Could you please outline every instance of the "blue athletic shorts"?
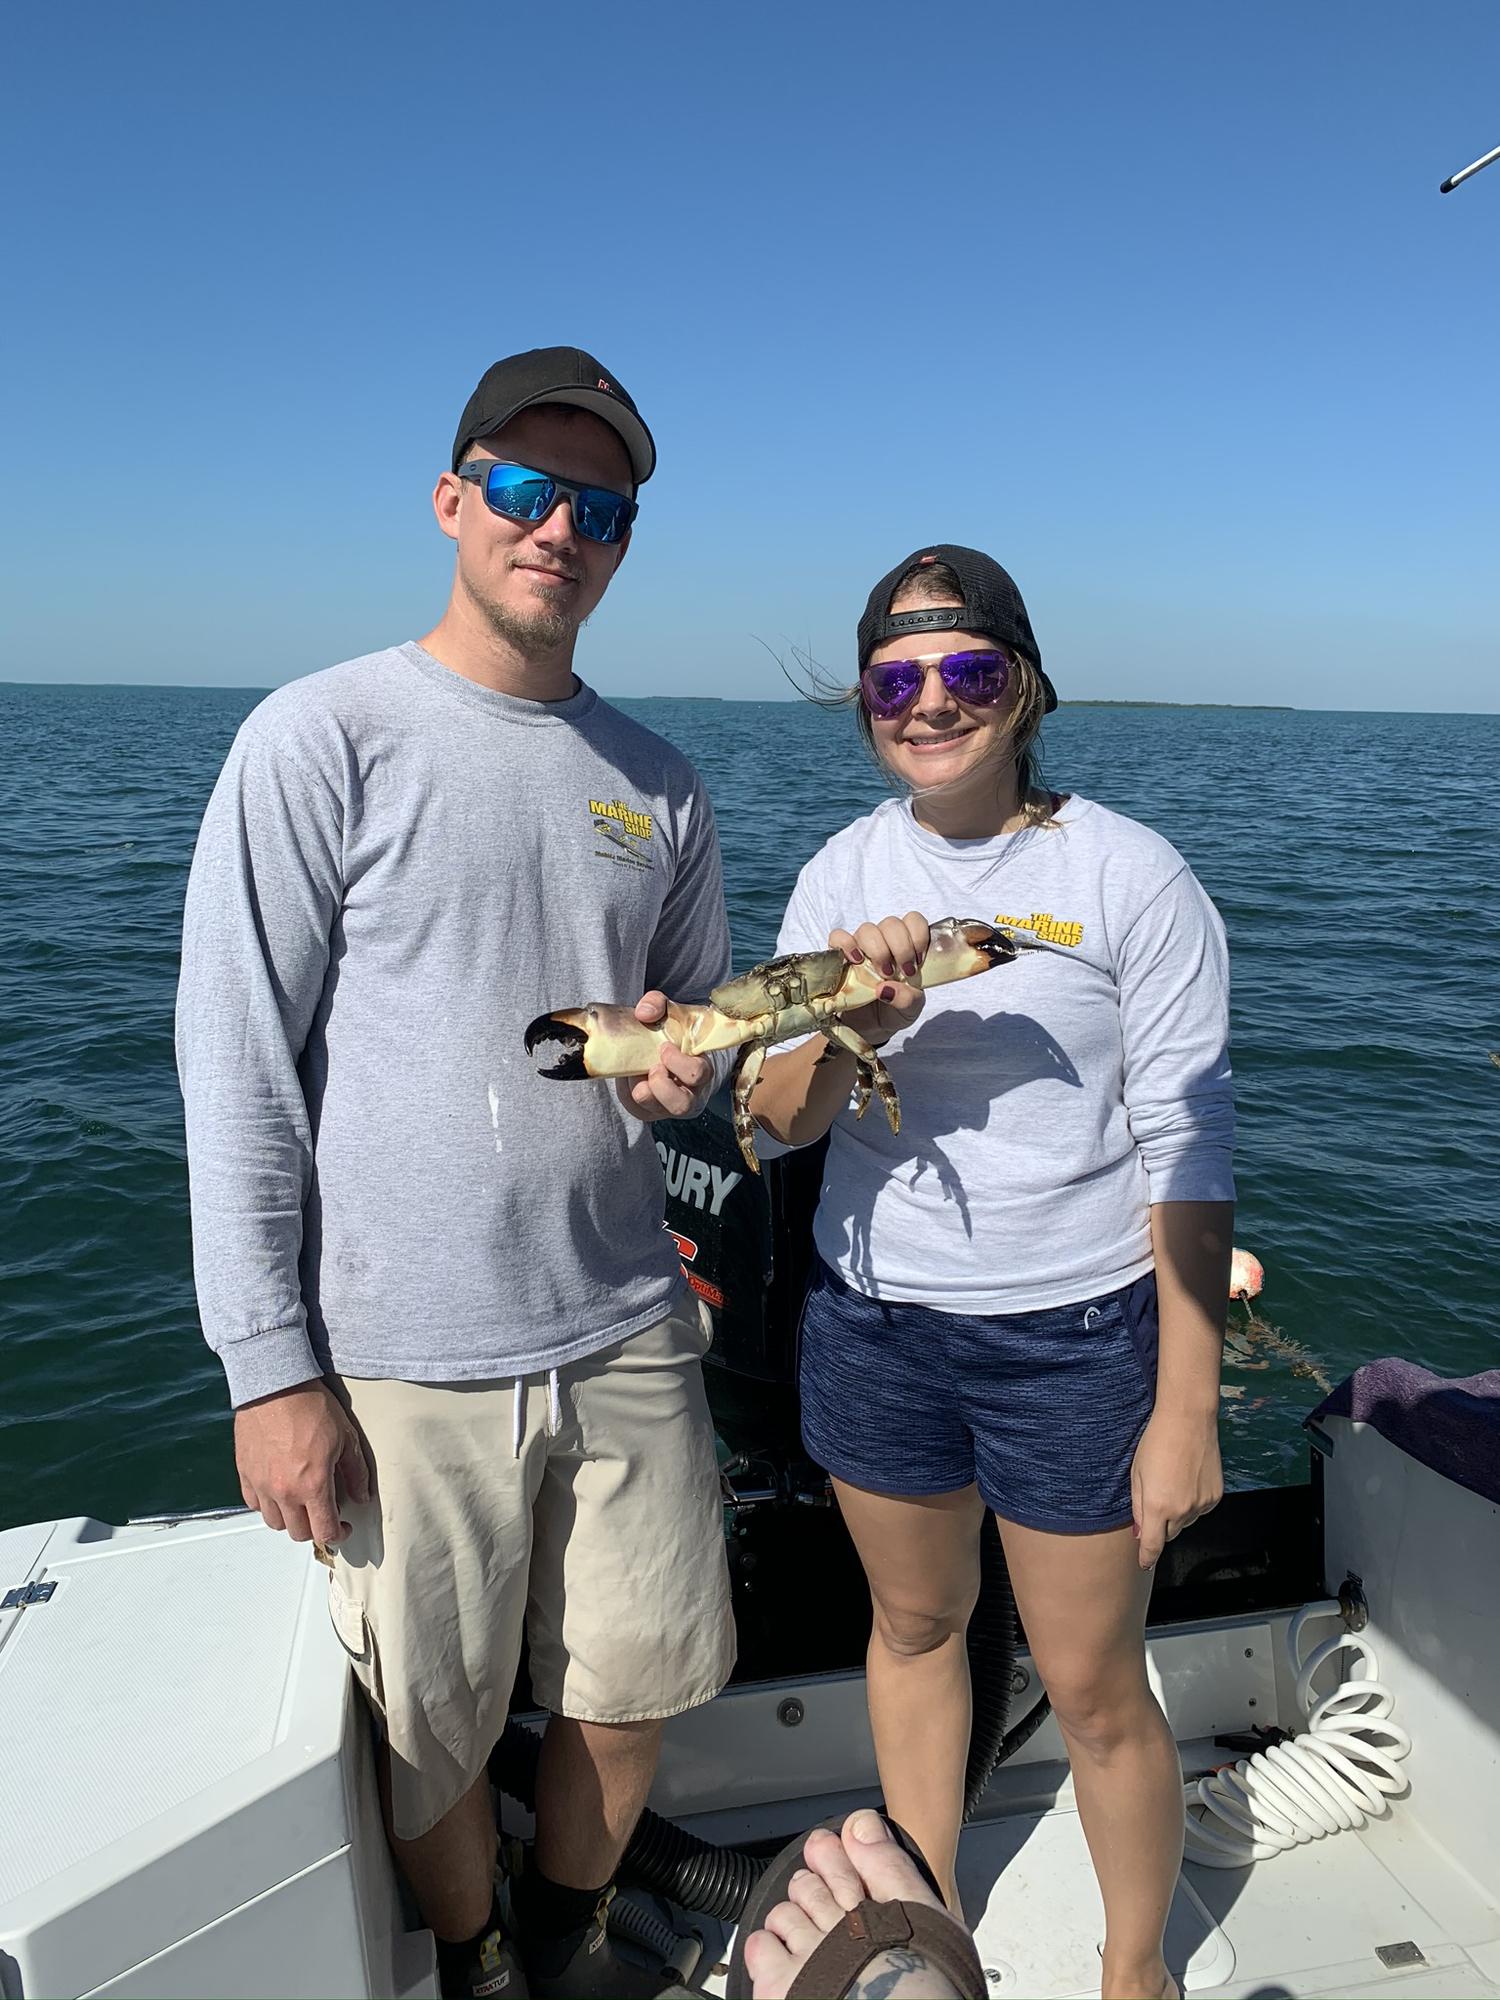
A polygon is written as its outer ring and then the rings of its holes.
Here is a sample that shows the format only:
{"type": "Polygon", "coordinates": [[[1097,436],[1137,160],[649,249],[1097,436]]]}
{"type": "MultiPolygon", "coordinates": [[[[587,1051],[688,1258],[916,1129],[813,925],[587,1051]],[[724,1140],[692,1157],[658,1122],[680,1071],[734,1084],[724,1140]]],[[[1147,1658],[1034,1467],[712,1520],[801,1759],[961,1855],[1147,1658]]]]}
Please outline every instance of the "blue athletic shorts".
{"type": "Polygon", "coordinates": [[[1157,1299],[1154,1271],[1117,1291],[1074,1304],[1014,1315],[972,1316],[865,1298],[820,1263],[802,1320],[799,1369],[803,1440],[812,1460],[843,1482],[878,1493],[910,1497],[957,1491],[976,1484],[986,1507],[1021,1526],[1062,1533],[1102,1532],[1124,1526],[1132,1520],[1130,1473],[1135,1450],[1154,1405],[1158,1340],[1157,1299]]]}

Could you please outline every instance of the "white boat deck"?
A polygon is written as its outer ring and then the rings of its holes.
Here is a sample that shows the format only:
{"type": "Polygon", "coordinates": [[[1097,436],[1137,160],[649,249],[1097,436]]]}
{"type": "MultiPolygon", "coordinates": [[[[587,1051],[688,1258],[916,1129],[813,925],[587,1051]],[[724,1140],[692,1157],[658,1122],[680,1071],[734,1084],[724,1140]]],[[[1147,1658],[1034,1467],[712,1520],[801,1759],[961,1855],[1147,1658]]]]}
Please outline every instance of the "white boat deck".
{"type": "MultiPolygon", "coordinates": [[[[1441,1996],[1441,2000],[1500,2000],[1500,1906],[1485,1896],[1455,1862],[1403,1819],[1399,1800],[1387,1820],[1320,1840],[1250,1868],[1229,1871],[1186,1865],[1167,1928],[1168,1960],[1184,1991],[1240,2000],[1312,2000],[1316,1996],[1441,1996]]],[[[1045,1811],[1008,1813],[971,1826],[962,1837],[959,1886],[993,1995],[1029,2000],[1061,2000],[1098,1993],[1102,1910],[1080,1824],[1062,1782],[1060,1802],[1045,1811]]],[[[708,1943],[720,1956],[720,1969],[701,1978],[708,1992],[722,1995],[728,1933],[708,1943]]],[[[835,1811],[874,1801],[867,1793],[817,1801],[835,1811]]]]}
{"type": "MultiPolygon", "coordinates": [[[[1418,1833],[1402,1829],[1399,1803],[1389,1820],[1360,1831],[1346,1831],[1241,1871],[1186,1866],[1169,1923],[1167,1956],[1185,1991],[1219,1993],[1230,2000],[1281,2000],[1281,1996],[1360,1995],[1500,1996],[1500,1910],[1418,1833]]],[[[1076,1812],[1056,1807],[1046,1814],[1003,1818],[969,1830],[961,1847],[960,1884],[993,1993],[1041,1999],[1098,1992],[1099,1900],[1076,1812]]]]}

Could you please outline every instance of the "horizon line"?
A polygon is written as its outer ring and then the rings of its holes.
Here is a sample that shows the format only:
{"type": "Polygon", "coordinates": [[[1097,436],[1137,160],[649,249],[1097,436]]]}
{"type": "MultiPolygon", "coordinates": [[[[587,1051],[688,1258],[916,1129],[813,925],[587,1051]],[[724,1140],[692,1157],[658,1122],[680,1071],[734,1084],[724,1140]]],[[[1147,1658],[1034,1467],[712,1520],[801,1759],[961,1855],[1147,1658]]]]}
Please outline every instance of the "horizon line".
{"type": "MultiPolygon", "coordinates": [[[[1227,710],[1256,713],[1406,715],[1417,716],[1462,716],[1485,720],[1500,715],[1500,708],[1490,710],[1458,708],[1447,709],[1320,707],[1286,703],[1245,703],[1118,696],[1059,698],[1058,710],[1078,706],[1148,707],[1227,710]]],[[[267,696],[305,676],[293,676],[290,681],[265,686],[237,683],[106,680],[92,681],[26,680],[0,672],[0,686],[64,690],[151,689],[244,694],[267,696]]],[[[603,693],[592,683],[584,683],[605,701],[652,701],[669,700],[730,705],[795,705],[798,695],[756,697],[710,696],[677,692],[654,694],[603,693]]]]}

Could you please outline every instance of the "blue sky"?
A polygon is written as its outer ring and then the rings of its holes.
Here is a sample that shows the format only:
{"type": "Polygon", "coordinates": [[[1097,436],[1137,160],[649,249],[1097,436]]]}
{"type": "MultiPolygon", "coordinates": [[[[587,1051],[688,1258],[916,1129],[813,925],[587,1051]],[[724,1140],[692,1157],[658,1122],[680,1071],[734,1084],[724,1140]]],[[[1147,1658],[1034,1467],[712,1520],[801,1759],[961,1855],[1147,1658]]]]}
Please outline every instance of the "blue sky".
{"type": "Polygon", "coordinates": [[[483,367],[503,351],[574,339],[596,352],[640,402],[662,451],[627,563],[581,643],[580,669],[606,693],[786,693],[762,641],[847,670],[857,610],[876,575],[927,539],[983,545],[1013,570],[1063,696],[1290,702],[1311,707],[1493,710],[1500,681],[1499,165],[1445,198],[1437,182],[1500,140],[1500,8],[1484,4],[1141,4],[509,6],[78,1],[7,9],[1,100],[1,494],[0,678],[272,684],[428,628],[446,596],[451,558],[427,506],[459,410],[483,367]]]}

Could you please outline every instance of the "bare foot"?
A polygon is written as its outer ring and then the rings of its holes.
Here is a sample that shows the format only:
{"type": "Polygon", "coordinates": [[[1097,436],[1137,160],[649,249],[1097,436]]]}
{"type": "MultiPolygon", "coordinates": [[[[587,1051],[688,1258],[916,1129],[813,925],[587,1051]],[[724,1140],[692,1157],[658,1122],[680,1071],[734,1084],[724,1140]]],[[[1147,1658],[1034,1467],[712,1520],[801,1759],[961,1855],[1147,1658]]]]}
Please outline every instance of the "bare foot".
{"type": "MultiPolygon", "coordinates": [[[[787,1901],[772,1908],[764,1926],[746,1940],[744,1956],[755,2000],[782,2000],[817,1946],[863,1901],[917,1903],[948,1915],[908,1856],[892,1838],[880,1815],[865,1809],[850,1816],[839,1836],[823,1828],[810,1833],[804,1851],[805,1868],[790,1879],[787,1901]]],[[[953,2000],[959,1990],[922,1951],[904,1946],[888,1950],[867,1966],[848,1990],[851,2000],[953,2000]]]]}

